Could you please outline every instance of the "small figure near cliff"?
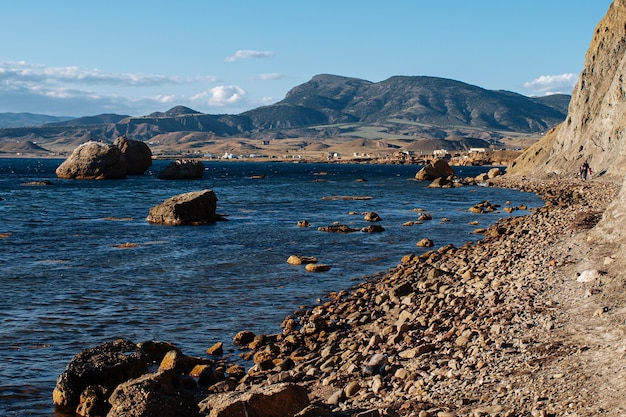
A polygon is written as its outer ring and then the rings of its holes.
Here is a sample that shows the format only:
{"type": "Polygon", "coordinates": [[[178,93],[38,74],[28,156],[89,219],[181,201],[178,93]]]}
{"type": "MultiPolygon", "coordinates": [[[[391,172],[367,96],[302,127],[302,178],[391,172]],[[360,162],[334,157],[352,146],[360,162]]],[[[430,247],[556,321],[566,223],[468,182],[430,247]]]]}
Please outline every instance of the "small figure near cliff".
{"type": "Polygon", "coordinates": [[[586,161],[580,166],[579,170],[579,174],[583,180],[587,180],[588,176],[590,180],[591,179],[592,171],[587,161],[586,161]]]}

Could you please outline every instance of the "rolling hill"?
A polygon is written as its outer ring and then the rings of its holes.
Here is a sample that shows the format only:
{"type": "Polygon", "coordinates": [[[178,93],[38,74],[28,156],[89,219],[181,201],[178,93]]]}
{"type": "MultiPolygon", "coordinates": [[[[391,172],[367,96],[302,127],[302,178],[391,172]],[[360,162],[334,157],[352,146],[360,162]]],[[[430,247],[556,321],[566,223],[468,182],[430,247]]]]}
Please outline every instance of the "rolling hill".
{"type": "Polygon", "coordinates": [[[210,144],[231,139],[264,141],[306,138],[308,142],[323,142],[330,139],[347,142],[358,139],[394,141],[408,145],[413,142],[421,143],[428,149],[433,147],[435,142],[428,145],[423,141],[435,140],[463,150],[478,144],[504,146],[503,138],[524,135],[538,136],[565,119],[570,96],[529,97],[506,91],[495,91],[444,78],[420,76],[395,76],[377,83],[355,78],[322,74],[290,90],[284,99],[274,104],[257,108],[237,115],[221,114],[204,114],[182,106],[177,106],[165,112],[157,112],[141,117],[108,114],[54,122],[39,126],[0,129],[0,143],[30,140],[48,149],[64,152],[89,139],[111,141],[120,136],[146,141],[169,150],[181,149],[194,149],[205,151],[210,144]]]}

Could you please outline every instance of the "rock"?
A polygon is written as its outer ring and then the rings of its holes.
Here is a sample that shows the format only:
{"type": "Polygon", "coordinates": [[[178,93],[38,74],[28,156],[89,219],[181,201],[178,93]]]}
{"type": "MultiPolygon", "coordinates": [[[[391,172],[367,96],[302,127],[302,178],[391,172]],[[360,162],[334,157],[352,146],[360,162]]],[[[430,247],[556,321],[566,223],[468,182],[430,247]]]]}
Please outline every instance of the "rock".
{"type": "Polygon", "coordinates": [[[299,265],[304,264],[317,263],[318,259],[314,257],[310,256],[291,255],[287,260],[287,263],[291,265],[299,265]]]}
{"type": "Polygon", "coordinates": [[[503,174],[500,168],[495,167],[495,168],[490,169],[487,174],[488,178],[488,179],[492,179],[503,174]]]}
{"type": "Polygon", "coordinates": [[[102,385],[105,389],[112,390],[121,383],[129,379],[138,377],[148,372],[147,355],[132,342],[124,339],[119,339],[82,351],[74,356],[64,372],[58,378],[53,393],[53,402],[56,408],[62,411],[74,411],[79,403],[81,393],[89,386],[96,385],[102,385]]]}
{"type": "Polygon", "coordinates": [[[377,222],[382,221],[382,218],[375,212],[368,212],[364,214],[364,220],[368,222],[377,222]]]}
{"type": "Polygon", "coordinates": [[[384,232],[385,230],[383,226],[379,225],[368,225],[368,226],[361,229],[361,232],[366,233],[377,233],[384,232]]]}
{"type": "Polygon", "coordinates": [[[367,375],[379,375],[384,373],[386,369],[385,368],[388,362],[387,356],[379,353],[380,354],[374,354],[369,360],[365,366],[363,372],[367,375]]]}
{"type": "Polygon", "coordinates": [[[80,416],[105,416],[110,408],[110,404],[108,402],[108,398],[110,393],[103,385],[90,385],[80,394],[79,404],[76,409],[76,414],[80,416]]]}
{"type": "Polygon", "coordinates": [[[218,342],[206,350],[206,354],[213,356],[219,356],[223,354],[223,344],[222,342],[218,342]]]}
{"type": "Polygon", "coordinates": [[[349,398],[354,396],[360,391],[361,387],[358,381],[351,381],[344,389],[345,395],[349,398]]]}
{"type": "Polygon", "coordinates": [[[102,142],[89,141],[78,146],[72,153],[56,170],[56,174],[58,178],[71,179],[119,179],[126,178],[126,163],[119,148],[102,142]]]}
{"type": "Polygon", "coordinates": [[[306,220],[299,220],[297,224],[298,227],[310,227],[310,223],[306,220]]]}
{"type": "Polygon", "coordinates": [[[173,161],[159,174],[158,178],[161,179],[175,180],[184,179],[195,179],[202,178],[204,171],[204,165],[201,161],[188,159],[179,160],[173,161]]]}
{"type": "Polygon", "coordinates": [[[324,272],[330,270],[330,265],[324,264],[318,264],[310,263],[305,266],[306,271],[311,272],[324,272]]]}
{"type": "Polygon", "coordinates": [[[204,191],[193,192],[177,195],[166,200],[162,203],[151,208],[146,220],[151,223],[170,225],[200,225],[214,222],[223,218],[216,214],[216,210],[217,198],[212,190],[202,190],[204,191]]]}
{"type": "Polygon", "coordinates": [[[428,187],[431,188],[449,188],[453,187],[454,184],[451,178],[453,177],[438,177],[440,178],[435,178],[428,187]]]}
{"type": "Polygon", "coordinates": [[[172,350],[167,353],[159,365],[158,371],[160,372],[169,370],[173,370],[179,374],[189,374],[196,365],[212,365],[213,361],[209,359],[190,356],[185,355],[178,350],[172,350]]]}
{"type": "Polygon", "coordinates": [[[211,417],[236,417],[241,416],[270,417],[292,417],[310,405],[306,388],[295,384],[282,383],[263,387],[258,387],[246,392],[229,392],[210,395],[199,403],[200,414],[211,417]]]}
{"type": "Polygon", "coordinates": [[[233,343],[240,346],[244,345],[248,345],[250,343],[254,340],[256,336],[253,332],[244,330],[239,332],[235,335],[233,339],[233,343]]]}
{"type": "Polygon", "coordinates": [[[423,168],[415,175],[415,179],[421,181],[432,181],[438,178],[445,178],[456,175],[454,171],[444,159],[437,159],[429,164],[423,168]]]}
{"type": "Polygon", "coordinates": [[[164,357],[169,351],[176,350],[181,353],[183,352],[177,347],[173,344],[168,342],[156,341],[145,341],[138,344],[138,346],[142,351],[146,353],[147,357],[148,363],[158,363],[162,361],[164,357]]]}
{"type": "Polygon", "coordinates": [[[199,409],[192,390],[186,389],[181,377],[173,371],[165,371],[167,372],[150,373],[123,383],[114,390],[109,399],[111,409],[106,417],[148,417],[152,416],[167,417],[198,417],[199,409]]]}
{"type": "Polygon", "coordinates": [[[600,276],[600,272],[597,270],[585,270],[579,274],[577,278],[577,282],[584,282],[582,283],[591,282],[597,280],[600,276]]]}
{"type": "Polygon", "coordinates": [[[341,233],[348,233],[357,232],[361,229],[357,229],[351,228],[346,225],[334,225],[330,226],[324,226],[318,227],[318,231],[330,232],[341,233]]]}
{"type": "Polygon", "coordinates": [[[419,247],[430,247],[434,246],[434,242],[428,238],[424,238],[415,244],[419,247]]]}
{"type": "Polygon", "coordinates": [[[113,145],[119,148],[126,163],[126,175],[143,175],[148,168],[152,165],[152,154],[150,149],[146,143],[142,141],[132,140],[127,139],[125,136],[121,136],[116,138],[113,145]]]}

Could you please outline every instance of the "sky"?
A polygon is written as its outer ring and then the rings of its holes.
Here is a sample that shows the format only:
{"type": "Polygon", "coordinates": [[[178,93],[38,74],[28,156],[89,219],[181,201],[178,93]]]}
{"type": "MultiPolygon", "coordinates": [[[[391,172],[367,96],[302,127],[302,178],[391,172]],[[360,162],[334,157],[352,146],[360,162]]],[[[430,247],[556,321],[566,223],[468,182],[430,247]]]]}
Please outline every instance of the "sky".
{"type": "Polygon", "coordinates": [[[331,74],[379,82],[397,75],[449,78],[492,90],[507,90],[530,96],[572,92],[597,24],[604,16],[613,0],[391,0],[383,1],[363,0],[207,0],[203,1],[111,0],[96,2],[73,0],[8,0],[0,1],[0,112],[27,113],[77,117],[109,113],[140,116],[182,105],[207,114],[236,114],[282,100],[290,89],[320,74],[331,74]]]}

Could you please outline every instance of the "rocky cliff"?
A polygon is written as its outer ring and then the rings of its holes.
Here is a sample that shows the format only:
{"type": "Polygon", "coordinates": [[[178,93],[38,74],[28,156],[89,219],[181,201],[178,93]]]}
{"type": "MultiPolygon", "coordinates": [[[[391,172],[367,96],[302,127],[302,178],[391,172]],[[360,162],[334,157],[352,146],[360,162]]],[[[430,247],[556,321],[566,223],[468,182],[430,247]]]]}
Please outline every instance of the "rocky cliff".
{"type": "Polygon", "coordinates": [[[566,120],[548,133],[538,142],[525,151],[511,166],[507,172],[513,175],[525,175],[571,177],[576,175],[579,167],[586,159],[596,173],[611,179],[621,179],[626,173],[626,0],[615,0],[608,10],[606,15],[596,27],[590,47],[587,52],[583,71],[573,92],[566,120]]]}

